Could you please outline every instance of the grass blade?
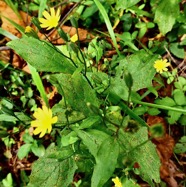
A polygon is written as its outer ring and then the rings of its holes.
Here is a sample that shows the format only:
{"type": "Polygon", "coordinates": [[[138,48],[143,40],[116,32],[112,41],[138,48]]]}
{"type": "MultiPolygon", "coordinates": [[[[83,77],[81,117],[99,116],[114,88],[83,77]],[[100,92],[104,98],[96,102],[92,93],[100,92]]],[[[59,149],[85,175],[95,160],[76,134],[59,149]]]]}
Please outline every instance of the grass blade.
{"type": "Polygon", "coordinates": [[[8,38],[12,40],[18,39],[18,37],[17,37],[11,33],[1,28],[0,29],[0,34],[7,37],[8,38]]]}
{"type": "Polygon", "coordinates": [[[46,93],[44,89],[44,87],[40,77],[38,73],[35,68],[28,63],[28,66],[30,70],[33,80],[36,86],[40,93],[40,94],[44,101],[47,107],[49,108],[49,104],[46,93]]]}
{"type": "Polygon", "coordinates": [[[13,2],[11,1],[13,0],[5,0],[6,4],[13,10],[19,19],[22,19],[19,13],[17,8],[13,2]]]}
{"type": "Polygon", "coordinates": [[[102,4],[101,4],[99,0],[94,0],[95,3],[103,17],[105,21],[108,31],[113,42],[113,44],[119,56],[120,56],[120,54],[117,44],[114,32],[108,16],[105,9],[102,4]]]}

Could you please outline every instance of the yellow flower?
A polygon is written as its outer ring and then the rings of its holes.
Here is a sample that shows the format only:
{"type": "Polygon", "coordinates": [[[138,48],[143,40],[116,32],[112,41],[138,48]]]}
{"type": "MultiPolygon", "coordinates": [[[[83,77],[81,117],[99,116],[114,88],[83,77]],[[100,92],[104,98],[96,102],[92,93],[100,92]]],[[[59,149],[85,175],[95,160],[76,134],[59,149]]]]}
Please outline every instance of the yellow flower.
{"type": "Polygon", "coordinates": [[[167,67],[171,64],[167,62],[167,59],[161,60],[163,59],[160,60],[156,60],[154,64],[154,68],[155,68],[157,72],[162,73],[163,71],[167,71],[168,70],[167,67]]]}
{"type": "Polygon", "coordinates": [[[116,177],[112,179],[113,183],[114,181],[115,187],[122,187],[122,184],[119,178],[117,177],[116,177]]]}
{"type": "Polygon", "coordinates": [[[53,117],[52,118],[52,113],[51,109],[50,109],[45,106],[44,106],[41,108],[43,109],[39,108],[35,111],[33,115],[36,119],[35,120],[31,122],[31,126],[34,127],[36,127],[33,133],[35,134],[33,135],[38,135],[36,134],[42,133],[38,136],[41,138],[42,137],[47,133],[50,133],[52,129],[52,124],[56,123],[58,119],[57,116],[53,117]]]}
{"type": "Polygon", "coordinates": [[[70,38],[71,42],[76,42],[78,40],[78,36],[79,35],[75,34],[70,38]]]}
{"type": "Polygon", "coordinates": [[[25,31],[25,33],[29,33],[33,30],[32,27],[28,26],[26,26],[25,31]]]}
{"type": "Polygon", "coordinates": [[[55,14],[55,12],[54,8],[50,8],[50,11],[51,15],[46,11],[43,12],[43,16],[46,18],[39,18],[40,23],[41,22],[40,26],[43,28],[47,28],[47,30],[52,29],[50,28],[55,28],[57,26],[60,19],[60,10],[59,8],[55,14]]]}

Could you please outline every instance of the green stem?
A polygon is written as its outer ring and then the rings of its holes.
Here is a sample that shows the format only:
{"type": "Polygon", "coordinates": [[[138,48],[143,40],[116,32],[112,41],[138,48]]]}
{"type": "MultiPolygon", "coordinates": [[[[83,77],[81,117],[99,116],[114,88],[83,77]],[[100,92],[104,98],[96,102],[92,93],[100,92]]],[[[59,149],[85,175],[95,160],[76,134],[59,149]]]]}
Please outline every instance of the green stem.
{"type": "Polygon", "coordinates": [[[168,110],[172,111],[179,112],[186,114],[186,110],[184,109],[177,108],[168,106],[155,104],[143,102],[138,100],[132,99],[132,102],[143,105],[148,106],[154,108],[163,109],[164,110],[168,110]]]}

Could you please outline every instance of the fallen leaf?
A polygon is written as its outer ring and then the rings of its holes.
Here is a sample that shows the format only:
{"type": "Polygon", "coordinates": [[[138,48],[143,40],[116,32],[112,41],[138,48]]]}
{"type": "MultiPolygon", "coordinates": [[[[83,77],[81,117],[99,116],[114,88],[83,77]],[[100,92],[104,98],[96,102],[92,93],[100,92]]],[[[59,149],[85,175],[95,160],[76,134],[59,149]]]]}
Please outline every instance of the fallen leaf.
{"type": "Polygon", "coordinates": [[[13,21],[21,26],[25,27],[30,21],[30,16],[28,16],[28,14],[24,12],[20,11],[20,14],[22,19],[18,18],[18,17],[15,13],[4,1],[0,0],[0,12],[2,23],[1,28],[9,32],[18,37],[21,37],[21,35],[19,31],[5,18],[3,17],[6,17],[13,21]]]}
{"type": "MultiPolygon", "coordinates": [[[[94,35],[90,33],[87,30],[79,28],[78,27],[78,31],[79,41],[89,41],[94,38],[94,35]]],[[[65,43],[65,41],[61,38],[59,36],[56,30],[48,37],[53,44],[57,44],[60,45],[65,43]]],[[[64,26],[66,25],[62,26],[61,28],[65,33],[69,34],[70,38],[71,37],[78,33],[77,32],[76,28],[68,26],[64,26]]],[[[46,36],[44,34],[40,33],[39,36],[40,39],[45,39],[46,36]]]]}

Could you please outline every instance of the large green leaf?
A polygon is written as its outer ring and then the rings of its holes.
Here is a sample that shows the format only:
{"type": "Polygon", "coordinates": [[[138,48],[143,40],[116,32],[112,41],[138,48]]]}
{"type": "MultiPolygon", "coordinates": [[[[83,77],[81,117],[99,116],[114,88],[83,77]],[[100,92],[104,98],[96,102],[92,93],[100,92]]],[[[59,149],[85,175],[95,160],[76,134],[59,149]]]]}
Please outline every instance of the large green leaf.
{"type": "Polygon", "coordinates": [[[154,62],[158,57],[157,55],[152,55],[148,53],[144,50],[141,50],[130,56],[123,58],[125,59],[118,60],[119,65],[116,68],[116,75],[115,77],[111,79],[111,84],[109,90],[110,91],[114,93],[123,99],[126,100],[128,99],[128,88],[126,84],[124,79],[124,75],[125,71],[130,73],[133,79],[133,82],[132,91],[137,91],[143,88],[146,88],[151,86],[152,84],[152,80],[156,72],[153,66],[154,62]]]}
{"type": "Polygon", "coordinates": [[[77,129],[74,129],[74,130],[77,134],[82,140],[83,144],[86,145],[90,153],[95,157],[96,157],[98,151],[101,145],[105,140],[109,138],[109,135],[105,133],[102,131],[94,129],[88,129],[85,131],[77,129]]]}
{"type": "Polygon", "coordinates": [[[139,174],[142,178],[142,179],[146,181],[153,187],[154,185],[153,181],[157,183],[160,183],[160,162],[155,146],[151,141],[147,141],[148,139],[148,132],[146,127],[141,127],[136,133],[126,132],[122,129],[119,130],[119,139],[125,149],[123,150],[128,150],[127,156],[124,151],[122,156],[121,154],[121,158],[128,157],[127,159],[132,161],[134,163],[138,163],[139,167],[140,168],[136,169],[139,174]]]}
{"type": "Polygon", "coordinates": [[[59,93],[64,96],[67,106],[73,110],[75,110],[81,112],[86,116],[87,116],[90,114],[92,114],[92,110],[89,105],[95,105],[93,106],[97,108],[99,107],[98,102],[95,91],[94,91],[86,80],[81,73],[76,72],[72,75],[68,74],[59,74],[51,75],[50,78],[50,82],[56,86],[58,90],[59,93]]]}
{"type": "Polygon", "coordinates": [[[102,187],[108,180],[112,175],[114,171],[117,164],[117,161],[119,153],[119,145],[117,141],[112,137],[110,137],[104,141],[101,145],[95,158],[96,160],[96,165],[95,165],[91,181],[91,186],[94,187],[102,187]]]}
{"type": "Polygon", "coordinates": [[[94,187],[102,187],[112,175],[114,171],[117,164],[117,160],[119,153],[119,146],[117,140],[102,131],[94,129],[87,129],[86,131],[75,129],[74,129],[77,134],[82,140],[83,144],[86,145],[91,154],[93,155],[96,161],[91,181],[91,186],[94,187]]]}
{"type": "Polygon", "coordinates": [[[172,28],[178,15],[179,15],[179,0],[160,0],[155,12],[155,16],[154,20],[158,25],[160,31],[164,36],[167,32],[171,31],[172,28]]]}
{"type": "Polygon", "coordinates": [[[138,3],[140,0],[118,0],[116,6],[117,9],[126,9],[131,7],[138,3]]]}
{"type": "Polygon", "coordinates": [[[46,154],[42,157],[41,157],[33,164],[32,171],[30,178],[30,183],[29,181],[28,187],[66,187],[73,182],[73,178],[75,171],[77,168],[74,158],[70,155],[72,155],[72,150],[68,150],[64,149],[64,154],[62,150],[58,150],[53,144],[46,150],[46,154]],[[60,152],[59,153],[59,154],[56,153],[60,152]]]}
{"type": "Polygon", "coordinates": [[[49,43],[45,41],[43,41],[30,37],[23,37],[22,39],[14,40],[8,43],[7,45],[11,48],[15,50],[17,54],[18,54],[26,61],[34,67],[39,71],[53,72],[72,73],[74,72],[75,68],[70,61],[57,50],[54,46],[49,43]]]}

